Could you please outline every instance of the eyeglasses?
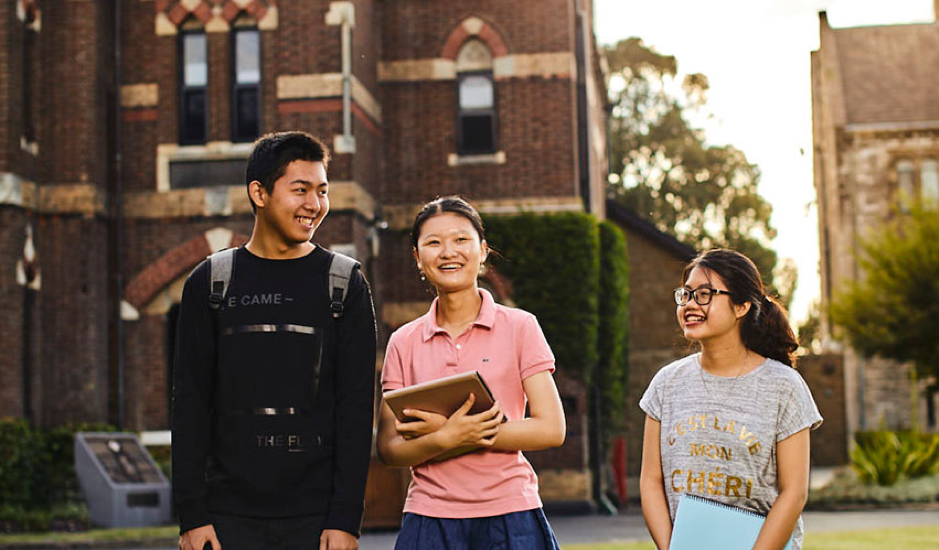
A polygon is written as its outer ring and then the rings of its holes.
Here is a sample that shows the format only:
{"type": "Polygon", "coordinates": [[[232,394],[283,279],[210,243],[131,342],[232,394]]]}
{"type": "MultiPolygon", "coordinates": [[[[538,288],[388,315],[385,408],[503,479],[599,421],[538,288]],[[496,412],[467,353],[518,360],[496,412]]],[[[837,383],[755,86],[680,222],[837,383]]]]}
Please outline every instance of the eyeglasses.
{"type": "Polygon", "coordinates": [[[674,292],[674,299],[677,305],[684,306],[692,299],[699,305],[708,305],[712,300],[713,296],[721,294],[730,295],[729,291],[703,287],[692,290],[685,288],[677,288],[674,292]]]}

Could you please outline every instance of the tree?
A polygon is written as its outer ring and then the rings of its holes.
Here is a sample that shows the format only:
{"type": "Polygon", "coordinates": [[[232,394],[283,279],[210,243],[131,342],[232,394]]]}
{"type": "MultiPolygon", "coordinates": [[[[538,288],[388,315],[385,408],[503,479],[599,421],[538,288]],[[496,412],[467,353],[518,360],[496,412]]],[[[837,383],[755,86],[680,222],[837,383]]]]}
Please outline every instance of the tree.
{"type": "Polygon", "coordinates": [[[772,207],[757,191],[760,175],[759,168],[748,161],[744,153],[731,145],[715,146],[706,144],[704,131],[688,121],[703,114],[708,86],[707,76],[700,74],[686,75],[679,86],[676,82],[678,65],[675,57],[657,53],[638,38],[630,38],[604,49],[612,76],[610,88],[613,110],[610,125],[611,171],[610,196],[649,220],[661,230],[696,248],[729,247],[744,253],[755,262],[768,285],[777,292],[787,306],[796,281],[790,264],[784,289],[773,285],[778,254],[766,245],[777,233],[770,223],[772,207]]]}
{"type": "MultiPolygon", "coordinates": [[[[939,217],[934,210],[915,203],[908,214],[899,215],[860,241],[862,254],[857,260],[864,274],[863,280],[849,282],[843,290],[835,294],[829,307],[832,322],[841,327],[852,346],[865,356],[878,356],[903,362],[912,362],[914,366],[911,370],[911,399],[915,412],[917,374],[939,376],[939,263],[939,217]]],[[[917,415],[912,416],[915,428],[917,415]]]]}

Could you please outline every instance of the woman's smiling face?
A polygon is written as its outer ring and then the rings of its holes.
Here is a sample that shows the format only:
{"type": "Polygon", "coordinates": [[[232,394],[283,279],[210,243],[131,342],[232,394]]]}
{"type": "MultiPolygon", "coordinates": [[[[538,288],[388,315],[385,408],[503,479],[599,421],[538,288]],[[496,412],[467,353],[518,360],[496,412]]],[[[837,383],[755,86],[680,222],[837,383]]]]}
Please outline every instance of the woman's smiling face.
{"type": "MultiPolygon", "coordinates": [[[[721,293],[712,295],[710,303],[703,305],[698,304],[694,299],[689,299],[685,305],[678,305],[676,311],[679,324],[685,337],[690,340],[700,341],[722,336],[734,330],[738,330],[737,321],[744,316],[749,309],[749,303],[738,305],[732,302],[729,295],[721,293]]],[[[727,286],[721,277],[712,271],[698,266],[692,269],[684,285],[685,290],[694,291],[704,288],[727,291],[727,286]]]]}
{"type": "Polygon", "coordinates": [[[453,292],[475,286],[481,265],[485,260],[488,253],[488,248],[471,221],[462,215],[444,211],[427,219],[421,226],[415,253],[418,267],[439,292],[453,292]]]}

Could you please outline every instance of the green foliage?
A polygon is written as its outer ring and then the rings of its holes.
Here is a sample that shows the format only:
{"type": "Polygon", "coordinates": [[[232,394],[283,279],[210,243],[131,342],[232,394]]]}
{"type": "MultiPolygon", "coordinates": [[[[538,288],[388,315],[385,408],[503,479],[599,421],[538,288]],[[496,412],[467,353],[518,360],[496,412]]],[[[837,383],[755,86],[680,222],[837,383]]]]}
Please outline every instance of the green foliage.
{"type": "Polygon", "coordinates": [[[775,287],[773,277],[778,255],[766,245],[777,234],[770,222],[772,207],[758,192],[760,169],[748,161],[744,153],[731,145],[715,146],[706,144],[704,132],[690,121],[693,117],[701,118],[708,88],[708,79],[702,74],[685,75],[679,93],[673,84],[677,74],[677,62],[674,56],[660,55],[637,38],[629,38],[603,50],[613,76],[610,88],[614,107],[610,125],[611,171],[614,176],[609,191],[614,198],[650,221],[659,229],[700,250],[715,247],[729,247],[744,253],[756,263],[767,284],[787,303],[792,289],[775,287]]]}
{"type": "Polygon", "coordinates": [[[867,484],[861,481],[853,469],[849,467],[837,471],[832,481],[824,487],[810,490],[807,509],[838,509],[848,507],[882,507],[930,503],[939,498],[939,474],[911,479],[902,479],[890,486],[867,484]]]}
{"type": "Polygon", "coordinates": [[[607,447],[610,437],[622,430],[628,379],[629,281],[629,267],[625,237],[619,227],[607,220],[599,224],[601,253],[600,260],[599,343],[599,383],[601,390],[601,410],[604,436],[607,447]]]}
{"type": "Polygon", "coordinates": [[[920,375],[939,375],[939,293],[939,218],[935,211],[914,203],[908,215],[899,215],[861,241],[862,256],[857,259],[865,275],[863,280],[846,283],[846,288],[835,295],[830,305],[831,320],[843,329],[852,346],[868,357],[876,355],[900,361],[912,361],[920,375]]]}
{"type": "Polygon", "coordinates": [[[536,315],[552,348],[559,366],[567,373],[584,381],[588,379],[591,367],[597,364],[598,350],[600,263],[598,223],[591,215],[577,213],[566,213],[553,215],[524,214],[507,217],[491,216],[486,218],[487,242],[502,256],[493,255],[492,262],[496,269],[512,281],[514,300],[519,307],[536,315]]]}
{"type": "Polygon", "coordinates": [[[53,509],[80,500],[80,490],[74,468],[74,433],[81,431],[113,431],[112,427],[102,424],[71,424],[49,429],[31,428],[25,420],[5,417],[0,419],[0,494],[4,494],[3,503],[6,515],[19,517],[29,525],[35,522],[41,522],[53,509]]]}
{"type": "Polygon", "coordinates": [[[877,432],[859,432],[856,437],[857,444],[851,453],[851,464],[858,476],[864,483],[891,486],[903,479],[912,479],[939,474],[939,435],[908,432],[875,431],[877,432]]]}

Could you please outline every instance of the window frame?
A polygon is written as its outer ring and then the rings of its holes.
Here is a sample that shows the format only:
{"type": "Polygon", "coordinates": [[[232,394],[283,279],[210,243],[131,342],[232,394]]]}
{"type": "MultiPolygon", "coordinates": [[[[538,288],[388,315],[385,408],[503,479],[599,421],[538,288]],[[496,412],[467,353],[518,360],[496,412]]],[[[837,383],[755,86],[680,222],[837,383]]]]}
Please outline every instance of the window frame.
{"type": "Polygon", "coordinates": [[[202,145],[208,141],[209,133],[209,82],[210,78],[209,61],[209,51],[208,36],[204,28],[184,29],[179,32],[178,45],[179,107],[178,111],[179,117],[179,123],[178,136],[180,145],[202,145]],[[185,42],[187,36],[202,35],[205,43],[206,81],[204,85],[198,86],[190,86],[186,84],[186,60],[185,56],[186,50],[185,42]],[[186,135],[187,126],[186,122],[187,118],[186,100],[192,93],[202,93],[204,106],[204,116],[201,140],[186,135]]]}
{"type": "Polygon", "coordinates": [[[239,25],[232,28],[230,42],[231,93],[230,97],[231,105],[231,122],[230,135],[232,143],[253,142],[260,136],[263,125],[262,115],[263,111],[262,91],[263,73],[263,53],[262,36],[260,30],[256,24],[249,25],[239,25]],[[257,35],[258,47],[257,57],[259,77],[257,82],[250,84],[242,84],[238,82],[237,38],[240,32],[253,32],[257,35]],[[239,135],[238,96],[240,91],[254,89],[256,96],[255,114],[257,121],[257,128],[254,136],[239,135]]]}
{"type": "Polygon", "coordinates": [[[472,70],[458,73],[456,79],[456,100],[455,104],[456,114],[457,152],[459,156],[488,155],[495,153],[499,150],[498,139],[498,97],[495,78],[492,70],[472,70]],[[492,87],[493,96],[491,107],[483,109],[465,109],[461,106],[460,95],[461,85],[468,77],[487,77],[492,87]],[[463,130],[463,118],[470,116],[480,116],[487,115],[491,118],[491,146],[489,150],[468,150],[465,145],[465,138],[463,130]]]}
{"type": "Polygon", "coordinates": [[[22,84],[21,82],[22,135],[24,140],[29,143],[36,143],[36,123],[34,115],[35,105],[33,96],[34,80],[33,62],[38,41],[38,37],[33,25],[34,21],[28,17],[22,24],[23,36],[22,41],[21,72],[22,84]]]}

